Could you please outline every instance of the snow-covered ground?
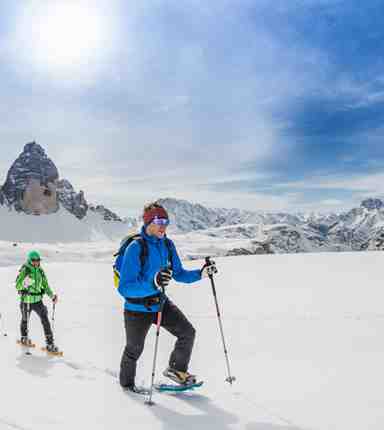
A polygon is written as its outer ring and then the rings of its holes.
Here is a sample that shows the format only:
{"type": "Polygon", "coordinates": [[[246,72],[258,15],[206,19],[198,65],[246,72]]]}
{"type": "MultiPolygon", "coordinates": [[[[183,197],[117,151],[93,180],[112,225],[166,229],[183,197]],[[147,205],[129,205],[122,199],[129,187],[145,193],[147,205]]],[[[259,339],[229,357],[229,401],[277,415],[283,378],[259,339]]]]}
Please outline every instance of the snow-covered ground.
{"type": "MultiPolygon", "coordinates": [[[[22,264],[28,251],[35,248],[40,250],[45,260],[52,262],[102,262],[112,264],[113,260],[113,256],[119,247],[121,239],[128,234],[139,230],[128,228],[113,239],[107,239],[91,241],[63,241],[53,240],[49,243],[45,243],[40,240],[36,240],[32,242],[24,241],[8,242],[10,241],[0,240],[0,267],[15,264],[22,264]]],[[[247,246],[249,240],[237,238],[224,239],[220,237],[212,237],[203,233],[197,232],[183,234],[171,234],[170,236],[177,246],[178,252],[181,258],[186,259],[197,259],[202,258],[207,255],[224,255],[231,249],[238,247],[247,246]]]]}
{"type": "MultiPolygon", "coordinates": [[[[44,256],[44,266],[52,286],[60,296],[56,314],[56,337],[65,354],[62,358],[48,357],[38,350],[32,350],[32,356],[26,356],[15,343],[20,317],[13,285],[18,266],[0,267],[0,328],[9,335],[0,337],[0,430],[48,430],[132,428],[138,429],[291,430],[378,430],[384,429],[384,324],[382,268],[384,255],[379,253],[271,255],[218,258],[220,274],[215,278],[232,369],[237,380],[232,387],[225,382],[226,368],[209,280],[187,286],[171,285],[169,293],[185,312],[197,329],[197,338],[190,369],[205,380],[205,385],[195,392],[176,395],[155,394],[156,407],[145,406],[142,398],[123,393],[110,371],[117,371],[124,342],[122,315],[122,302],[112,286],[111,265],[105,262],[51,263],[50,256],[44,256]]],[[[148,336],[145,350],[139,365],[137,382],[149,384],[155,335],[153,329],[148,336]]],[[[174,339],[163,331],[161,335],[157,374],[165,367],[174,339]]],[[[40,345],[43,340],[41,327],[34,315],[31,326],[32,338],[40,345]]],[[[186,267],[200,267],[201,261],[185,262],[186,267]]],[[[10,264],[16,262],[9,257],[10,264]]]]}
{"type": "MultiPolygon", "coordinates": [[[[62,207],[58,212],[48,215],[33,216],[7,209],[5,206],[0,206],[0,267],[12,264],[22,264],[29,249],[38,248],[49,262],[98,262],[111,263],[122,238],[129,234],[139,231],[141,226],[132,226],[132,221],[122,222],[104,221],[98,214],[90,213],[80,221],[62,207]]],[[[218,229],[185,233],[181,233],[172,225],[169,230],[170,236],[175,242],[182,258],[193,259],[201,258],[207,255],[214,255],[225,256],[232,248],[249,247],[250,239],[235,233],[230,234],[224,229],[218,229]]],[[[251,226],[252,231],[258,226],[251,226]]]]}

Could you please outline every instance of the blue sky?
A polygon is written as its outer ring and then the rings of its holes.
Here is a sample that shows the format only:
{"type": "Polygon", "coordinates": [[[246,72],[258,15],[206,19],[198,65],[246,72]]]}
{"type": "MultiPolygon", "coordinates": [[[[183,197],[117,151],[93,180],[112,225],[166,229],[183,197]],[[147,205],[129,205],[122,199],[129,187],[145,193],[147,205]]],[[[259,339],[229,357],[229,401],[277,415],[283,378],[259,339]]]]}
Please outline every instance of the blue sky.
{"type": "Polygon", "coordinates": [[[173,196],[213,206],[268,210],[337,210],[351,208],[367,196],[384,196],[384,148],[383,144],[384,94],[384,2],[372,0],[366,2],[333,0],[212,0],[208,2],[193,0],[143,0],[135,2],[94,0],[5,2],[0,3],[0,60],[1,104],[0,143],[2,151],[0,174],[5,178],[7,169],[28,141],[37,140],[56,163],[62,176],[67,178],[93,202],[100,202],[124,214],[133,213],[147,201],[159,197],[173,196]]]}

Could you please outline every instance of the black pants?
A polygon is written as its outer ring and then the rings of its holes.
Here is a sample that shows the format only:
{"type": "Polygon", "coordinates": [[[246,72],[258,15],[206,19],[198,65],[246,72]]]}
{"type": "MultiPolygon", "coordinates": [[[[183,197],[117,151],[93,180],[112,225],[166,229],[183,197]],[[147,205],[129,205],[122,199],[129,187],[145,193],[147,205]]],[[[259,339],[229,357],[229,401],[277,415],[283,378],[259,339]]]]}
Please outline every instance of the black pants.
{"type": "Polygon", "coordinates": [[[20,309],[22,314],[22,318],[20,326],[21,336],[28,336],[28,322],[31,312],[34,311],[40,318],[41,322],[43,326],[44,332],[47,342],[53,342],[53,335],[49,321],[47,307],[40,301],[32,304],[20,303],[20,309]],[[29,307],[29,313],[28,310],[28,305],[29,307]]]}
{"type": "MultiPolygon", "coordinates": [[[[151,325],[157,323],[157,313],[135,312],[124,310],[124,317],[126,336],[126,345],[122,356],[120,368],[120,384],[124,387],[134,384],[136,372],[137,361],[143,352],[145,339],[151,325]]],[[[166,330],[177,338],[174,348],[170,356],[169,362],[169,366],[180,371],[187,371],[191,355],[195,337],[195,329],[180,310],[168,298],[164,305],[161,324],[166,330]]]]}

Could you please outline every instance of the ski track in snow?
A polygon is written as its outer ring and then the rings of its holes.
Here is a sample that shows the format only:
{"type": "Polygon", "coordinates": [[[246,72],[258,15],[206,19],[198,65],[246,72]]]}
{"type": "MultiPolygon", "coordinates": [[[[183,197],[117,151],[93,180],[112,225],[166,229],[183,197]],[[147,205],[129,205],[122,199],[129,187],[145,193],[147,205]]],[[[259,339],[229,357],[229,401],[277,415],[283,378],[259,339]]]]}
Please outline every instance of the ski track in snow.
{"type": "MultiPolygon", "coordinates": [[[[278,424],[263,423],[259,422],[245,426],[246,430],[312,430],[309,428],[298,427],[291,421],[261,404],[250,399],[242,393],[235,391],[235,385],[230,390],[221,395],[215,394],[214,399],[200,393],[198,389],[187,393],[154,393],[155,407],[155,412],[151,407],[150,409],[158,419],[166,422],[171,415],[173,424],[171,428],[181,428],[189,430],[199,428],[195,426],[205,425],[205,428],[230,429],[230,424],[234,424],[237,420],[235,415],[219,408],[215,402],[220,399],[226,401],[229,396],[232,407],[237,403],[242,403],[246,402],[255,410],[261,411],[262,414],[269,416],[282,423],[282,425],[278,424]],[[184,415],[163,405],[161,401],[162,396],[163,397],[182,402],[187,402],[202,412],[196,423],[183,423],[184,415]],[[208,420],[211,424],[208,427],[208,420]]],[[[33,352],[38,350],[32,349],[32,355],[27,358],[23,355],[19,362],[24,359],[24,363],[22,367],[37,376],[43,376],[47,363],[66,366],[76,373],[75,377],[83,380],[90,379],[96,379],[93,374],[96,372],[113,378],[117,390],[121,390],[118,384],[118,371],[106,368],[100,368],[96,365],[88,361],[85,363],[76,362],[70,359],[63,357],[49,357],[33,352]]],[[[34,427],[25,427],[4,419],[0,419],[0,423],[6,425],[11,429],[26,430],[30,430],[34,427]]],[[[131,398],[136,402],[144,402],[146,396],[136,396],[129,393],[122,393],[131,398]]]]}
{"type": "Polygon", "coordinates": [[[0,416],[0,424],[5,426],[7,427],[1,427],[1,430],[15,429],[18,430],[29,430],[32,428],[28,427],[20,426],[14,423],[1,418],[0,416]]]}
{"type": "MultiPolygon", "coordinates": [[[[261,411],[265,414],[274,418],[284,424],[284,426],[266,423],[257,423],[257,427],[253,428],[257,430],[315,430],[309,427],[303,428],[297,426],[290,420],[260,403],[253,400],[240,392],[235,391],[236,382],[231,388],[232,392],[228,392],[221,397],[232,397],[231,402],[233,404],[237,402],[246,402],[253,408],[261,411]]],[[[49,357],[50,363],[62,364],[77,372],[76,377],[80,379],[89,379],[91,375],[95,372],[103,374],[113,378],[114,381],[117,385],[118,371],[106,368],[100,368],[89,362],[85,364],[76,362],[60,357],[49,357]]],[[[189,402],[205,411],[209,417],[218,413],[213,406],[208,407],[203,403],[212,401],[212,399],[204,395],[200,394],[198,389],[193,391],[185,393],[158,393],[154,392],[154,398],[163,396],[189,402]]],[[[40,357],[32,353],[29,364],[36,374],[40,372],[38,362],[45,363],[47,357],[40,357]]],[[[12,428],[23,430],[29,430],[29,428],[23,427],[0,419],[0,421],[12,428]]],[[[138,401],[143,401],[147,396],[132,396],[138,401]]],[[[159,402],[155,400],[155,406],[159,406],[159,402]]],[[[215,399],[221,399],[216,394],[215,399]]],[[[252,430],[252,426],[245,427],[252,430]]],[[[227,428],[221,426],[220,429],[227,428]]],[[[128,397],[132,394],[127,393],[128,397]]],[[[190,426],[191,430],[194,427],[190,426]]]]}

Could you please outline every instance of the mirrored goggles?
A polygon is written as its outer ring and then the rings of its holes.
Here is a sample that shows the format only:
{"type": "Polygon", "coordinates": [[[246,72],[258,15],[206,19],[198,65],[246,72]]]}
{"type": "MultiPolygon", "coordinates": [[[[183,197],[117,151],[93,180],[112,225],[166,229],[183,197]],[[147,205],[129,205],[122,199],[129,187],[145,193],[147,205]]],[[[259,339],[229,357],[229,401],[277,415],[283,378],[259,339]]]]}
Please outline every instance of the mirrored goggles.
{"type": "Polygon", "coordinates": [[[168,218],[161,218],[155,217],[152,221],[153,224],[160,226],[168,226],[170,222],[168,218]]]}

